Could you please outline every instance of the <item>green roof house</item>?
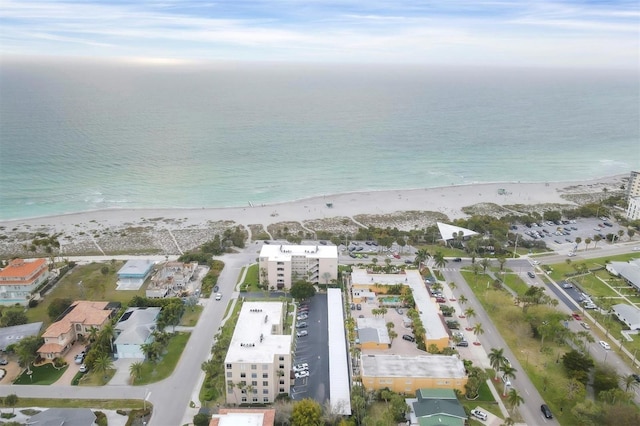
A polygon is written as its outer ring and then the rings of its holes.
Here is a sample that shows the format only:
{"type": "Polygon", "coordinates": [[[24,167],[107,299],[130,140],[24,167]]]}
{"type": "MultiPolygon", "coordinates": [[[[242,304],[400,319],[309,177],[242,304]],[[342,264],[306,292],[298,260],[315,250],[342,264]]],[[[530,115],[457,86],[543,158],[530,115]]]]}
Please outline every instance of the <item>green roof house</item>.
{"type": "Polygon", "coordinates": [[[419,389],[416,394],[417,398],[407,399],[406,401],[410,408],[410,415],[411,425],[428,426],[464,426],[467,415],[463,407],[459,402],[453,390],[449,389],[419,389]]]}

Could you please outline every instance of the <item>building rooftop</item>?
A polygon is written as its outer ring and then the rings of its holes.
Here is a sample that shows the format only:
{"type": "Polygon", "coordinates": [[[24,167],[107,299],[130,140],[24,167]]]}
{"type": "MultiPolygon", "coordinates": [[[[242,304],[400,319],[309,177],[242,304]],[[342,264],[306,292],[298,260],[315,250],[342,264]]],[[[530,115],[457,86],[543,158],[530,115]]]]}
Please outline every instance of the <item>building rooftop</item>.
{"type": "Polygon", "coordinates": [[[439,313],[439,306],[431,297],[426,287],[420,274],[417,270],[407,270],[403,273],[397,274],[371,274],[367,271],[363,269],[354,269],[351,275],[352,285],[369,285],[373,284],[388,285],[395,285],[400,284],[409,286],[412,290],[413,297],[420,315],[420,318],[426,331],[427,345],[429,339],[438,340],[444,338],[449,338],[449,334],[443,323],[439,313]]]}
{"type": "Polygon", "coordinates": [[[330,404],[333,412],[342,415],[351,415],[350,393],[351,385],[348,362],[348,352],[346,344],[346,333],[344,325],[344,306],[341,289],[328,288],[327,293],[328,322],[329,358],[329,388],[330,404]]]}
{"type": "Polygon", "coordinates": [[[634,306],[626,304],[617,304],[612,306],[612,309],[618,314],[623,317],[631,324],[640,324],[640,309],[634,306]]]}
{"type": "Polygon", "coordinates": [[[50,408],[35,415],[31,416],[27,424],[31,425],[46,426],[90,426],[95,424],[96,417],[90,408],[50,408]]]}
{"type": "Polygon", "coordinates": [[[618,274],[624,278],[637,288],[640,288],[640,259],[634,259],[627,262],[610,262],[610,267],[615,270],[618,274]]]}
{"type": "Polygon", "coordinates": [[[385,320],[384,318],[378,318],[366,317],[357,319],[358,335],[360,343],[373,342],[385,344],[391,344],[391,342],[385,320]]]}
{"type": "Polygon", "coordinates": [[[220,408],[218,414],[213,415],[211,420],[208,426],[273,426],[275,422],[275,409],[224,409],[220,408]]]}
{"type": "Polygon", "coordinates": [[[156,328],[156,319],[162,309],[158,307],[147,307],[145,308],[130,308],[126,310],[114,328],[119,334],[113,343],[118,344],[144,344],[156,328]]]}
{"type": "Polygon", "coordinates": [[[51,324],[44,333],[42,337],[56,337],[70,330],[72,324],[82,324],[86,326],[101,326],[107,318],[108,319],[112,312],[110,309],[106,309],[109,302],[101,301],[76,301],[71,306],[67,314],[60,320],[51,324]]]}
{"type": "Polygon", "coordinates": [[[266,257],[271,261],[275,261],[279,260],[286,261],[290,260],[294,256],[303,256],[317,258],[337,259],[338,255],[336,246],[332,245],[277,245],[273,244],[267,245],[266,244],[262,246],[260,253],[261,258],[266,257]]]}
{"type": "Polygon", "coordinates": [[[26,324],[0,328],[0,350],[5,351],[8,346],[16,343],[25,337],[38,335],[43,324],[42,322],[35,322],[26,324]]]}
{"type": "Polygon", "coordinates": [[[361,357],[362,377],[411,377],[416,378],[421,377],[442,378],[461,379],[466,377],[465,369],[461,360],[454,355],[450,356],[440,355],[425,355],[413,356],[393,355],[363,354],[361,357]]]}
{"type": "Polygon", "coordinates": [[[272,363],[275,354],[290,354],[292,341],[292,335],[272,334],[283,328],[283,313],[284,304],[280,302],[244,302],[230,344],[224,363],[272,363]]]}
{"type": "Polygon", "coordinates": [[[453,225],[437,222],[437,226],[441,235],[442,239],[446,241],[454,239],[454,233],[458,235],[461,231],[463,237],[467,237],[479,234],[478,233],[469,229],[453,225]]]}
{"type": "Polygon", "coordinates": [[[22,259],[14,259],[9,262],[11,263],[0,271],[0,285],[31,285],[32,281],[28,280],[29,278],[46,264],[46,259],[36,259],[32,261],[26,261],[22,259]]]}
{"type": "Polygon", "coordinates": [[[133,259],[127,261],[123,267],[118,271],[117,275],[144,275],[155,265],[154,261],[147,259],[133,259]]]}

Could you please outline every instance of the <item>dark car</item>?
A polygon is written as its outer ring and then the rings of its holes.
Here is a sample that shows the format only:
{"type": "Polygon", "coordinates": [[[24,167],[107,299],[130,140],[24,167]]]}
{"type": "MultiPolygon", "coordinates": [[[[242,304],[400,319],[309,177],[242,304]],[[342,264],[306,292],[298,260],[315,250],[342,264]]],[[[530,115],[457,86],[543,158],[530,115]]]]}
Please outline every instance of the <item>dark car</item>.
{"type": "Polygon", "coordinates": [[[636,382],[640,382],[640,375],[634,373],[633,375],[632,373],[632,376],[636,382]]]}
{"type": "Polygon", "coordinates": [[[357,304],[356,307],[357,310],[362,310],[362,308],[361,304],[357,304]]]}
{"type": "Polygon", "coordinates": [[[403,340],[405,340],[411,342],[415,342],[415,338],[413,336],[405,334],[405,335],[402,336],[403,340]]]}
{"type": "Polygon", "coordinates": [[[219,286],[215,285],[217,286],[214,286],[213,291],[215,293],[217,293],[219,290],[219,286]]]}
{"type": "Polygon", "coordinates": [[[461,262],[462,260],[459,256],[458,258],[454,258],[453,261],[454,262],[461,262]]]}
{"type": "Polygon", "coordinates": [[[535,274],[532,272],[527,272],[527,275],[531,278],[535,278],[535,274]]]}
{"type": "Polygon", "coordinates": [[[542,404],[541,406],[541,410],[545,418],[549,419],[553,418],[553,416],[549,408],[546,404],[542,404]]]}
{"type": "Polygon", "coordinates": [[[351,310],[355,310],[356,309],[355,304],[351,303],[350,308],[351,310]]]}

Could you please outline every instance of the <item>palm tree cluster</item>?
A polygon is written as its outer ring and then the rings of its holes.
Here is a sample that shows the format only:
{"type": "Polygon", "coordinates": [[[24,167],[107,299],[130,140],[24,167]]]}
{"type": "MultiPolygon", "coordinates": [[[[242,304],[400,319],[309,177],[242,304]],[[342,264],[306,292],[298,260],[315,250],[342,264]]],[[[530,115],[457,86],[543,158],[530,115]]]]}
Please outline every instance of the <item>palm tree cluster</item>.
{"type": "MultiPolygon", "coordinates": [[[[502,378],[515,379],[515,372],[517,371],[510,363],[504,354],[504,348],[492,348],[488,355],[490,364],[494,370],[494,380],[498,379],[497,378],[497,373],[500,372],[502,378]]],[[[507,386],[505,386],[504,395],[506,395],[507,386]]]]}

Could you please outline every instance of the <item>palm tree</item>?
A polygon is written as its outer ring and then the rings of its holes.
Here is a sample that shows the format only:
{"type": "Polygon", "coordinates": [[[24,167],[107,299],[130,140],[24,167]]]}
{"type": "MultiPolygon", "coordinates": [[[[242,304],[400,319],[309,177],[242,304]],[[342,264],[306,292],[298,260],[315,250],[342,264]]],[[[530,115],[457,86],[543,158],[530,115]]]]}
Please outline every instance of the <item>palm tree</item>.
{"type": "Polygon", "coordinates": [[[4,400],[4,404],[10,407],[12,407],[12,414],[14,413],[15,407],[17,404],[19,400],[18,396],[15,394],[10,394],[6,396],[4,400]]]}
{"type": "Polygon", "coordinates": [[[104,378],[106,379],[108,370],[112,369],[113,365],[113,361],[108,354],[103,354],[97,358],[93,363],[93,367],[97,372],[102,373],[104,378]]]}
{"type": "Polygon", "coordinates": [[[470,323],[470,319],[476,316],[475,310],[473,308],[469,307],[464,312],[465,315],[468,319],[470,323]]]}
{"type": "Polygon", "coordinates": [[[416,262],[419,269],[420,271],[421,267],[421,264],[425,262],[431,256],[427,250],[425,249],[419,249],[416,254],[415,258],[415,262],[416,262]]]}
{"type": "Polygon", "coordinates": [[[588,248],[588,247],[592,241],[591,238],[586,238],[584,242],[585,242],[585,252],[588,248]]]}
{"type": "Polygon", "coordinates": [[[483,269],[483,272],[486,272],[486,270],[491,264],[490,260],[487,258],[483,258],[480,263],[483,269]]]}
{"type": "Polygon", "coordinates": [[[89,330],[89,333],[88,338],[90,342],[95,342],[98,337],[99,331],[96,327],[92,326],[89,330]]]}
{"type": "Polygon", "coordinates": [[[456,283],[455,282],[451,282],[448,284],[452,292],[453,294],[453,292],[457,287],[456,283]]]}
{"type": "Polygon", "coordinates": [[[506,358],[504,355],[504,348],[492,348],[488,356],[491,366],[494,370],[494,380],[497,376],[497,372],[502,368],[502,366],[506,364],[506,358]]]}
{"type": "Polygon", "coordinates": [[[462,295],[458,298],[458,302],[462,305],[463,305],[468,302],[468,299],[463,295],[462,295]]]}
{"type": "Polygon", "coordinates": [[[473,328],[473,332],[476,337],[476,342],[480,343],[479,342],[479,335],[483,334],[484,332],[484,330],[481,323],[476,323],[474,327],[473,328]]]}
{"type": "Polygon", "coordinates": [[[433,256],[434,261],[434,265],[438,268],[443,268],[448,262],[448,260],[446,259],[441,251],[436,251],[436,252],[433,256]]]}
{"type": "Polygon", "coordinates": [[[516,389],[512,388],[508,393],[507,402],[509,405],[511,409],[511,414],[513,414],[513,410],[520,405],[524,403],[524,399],[523,398],[516,389]]]}
{"type": "Polygon", "coordinates": [[[503,271],[505,263],[506,263],[506,258],[502,257],[500,257],[499,256],[498,261],[500,265],[500,271],[503,271]]]}
{"type": "Polygon", "coordinates": [[[626,376],[623,376],[623,381],[625,388],[625,392],[628,392],[637,388],[640,387],[640,382],[637,381],[634,374],[630,374],[626,376]]]}
{"type": "MultiPolygon", "coordinates": [[[[501,369],[503,379],[504,378],[516,379],[515,378],[515,372],[518,370],[509,365],[503,365],[501,369]]],[[[506,396],[506,393],[507,387],[505,384],[503,396],[506,396]]]]}
{"type": "Polygon", "coordinates": [[[500,426],[511,426],[515,425],[515,420],[513,418],[509,417],[507,417],[504,421],[504,423],[500,426]]]}
{"type": "Polygon", "coordinates": [[[132,384],[135,384],[136,379],[140,378],[142,376],[143,368],[143,362],[135,362],[130,365],[129,370],[132,381],[132,384]]]}

